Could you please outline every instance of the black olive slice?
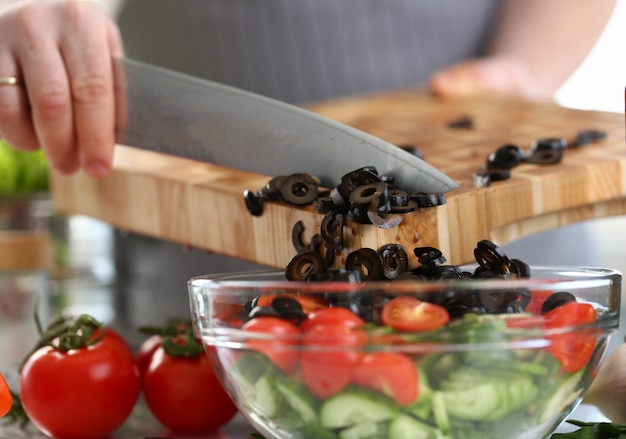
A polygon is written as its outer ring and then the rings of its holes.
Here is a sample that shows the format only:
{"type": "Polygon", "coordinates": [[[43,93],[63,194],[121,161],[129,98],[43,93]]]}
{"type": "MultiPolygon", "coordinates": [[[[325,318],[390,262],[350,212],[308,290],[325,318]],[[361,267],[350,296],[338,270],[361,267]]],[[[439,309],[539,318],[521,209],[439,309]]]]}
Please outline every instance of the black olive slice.
{"type": "Polygon", "coordinates": [[[382,246],[379,250],[382,259],[383,273],[384,277],[391,280],[397,279],[400,275],[408,270],[408,255],[405,249],[399,244],[395,243],[391,243],[382,246]]]}
{"type": "Polygon", "coordinates": [[[263,203],[261,198],[251,191],[246,189],[243,194],[246,207],[249,213],[254,216],[261,216],[263,211],[263,203]]]}
{"type": "Polygon", "coordinates": [[[385,182],[377,182],[360,185],[351,192],[349,198],[351,205],[355,205],[360,207],[369,205],[372,201],[383,198],[386,202],[388,199],[388,186],[385,182]]]}
{"type": "Polygon", "coordinates": [[[412,200],[409,200],[407,204],[403,205],[392,205],[389,213],[396,214],[404,214],[416,211],[418,209],[418,205],[416,201],[412,200]]]}
{"type": "Polygon", "coordinates": [[[518,294],[514,292],[506,291],[480,291],[478,294],[478,299],[480,303],[488,312],[492,312],[502,310],[513,301],[517,298],[518,294]]]}
{"type": "Polygon", "coordinates": [[[488,240],[482,240],[477,243],[477,246],[474,251],[474,255],[477,263],[481,266],[490,270],[496,273],[505,274],[509,274],[510,272],[509,268],[511,264],[509,259],[503,250],[499,246],[488,240]]]}
{"type": "Polygon", "coordinates": [[[323,270],[324,266],[323,260],[320,254],[314,251],[308,251],[295,255],[288,263],[285,272],[286,278],[289,280],[297,280],[302,281],[312,274],[318,273],[323,270]]]}
{"type": "Polygon", "coordinates": [[[471,116],[467,115],[462,115],[448,122],[447,127],[453,129],[470,129],[474,127],[474,122],[471,116]]]}
{"type": "Polygon", "coordinates": [[[600,140],[604,140],[607,136],[606,131],[589,129],[587,130],[582,130],[578,132],[576,136],[576,140],[574,141],[572,146],[576,146],[578,147],[585,146],[589,144],[600,140]]]}
{"type": "Polygon", "coordinates": [[[528,154],[525,158],[525,162],[536,164],[554,164],[559,163],[562,159],[564,149],[567,147],[567,141],[562,138],[546,138],[542,139],[539,139],[533,142],[528,154]]]}
{"type": "Polygon", "coordinates": [[[347,257],[346,256],[345,269],[351,271],[360,271],[364,280],[379,280],[383,278],[383,264],[381,255],[376,250],[369,248],[362,248],[349,253],[347,257]]]}
{"type": "Polygon", "coordinates": [[[269,200],[275,200],[279,198],[281,193],[281,189],[287,177],[288,176],[276,176],[271,178],[269,182],[260,190],[264,199],[269,200]]]}
{"type": "Polygon", "coordinates": [[[256,306],[248,313],[248,319],[252,319],[258,317],[280,317],[280,313],[272,306],[256,306]]]}
{"type": "Polygon", "coordinates": [[[304,312],[300,303],[296,299],[289,297],[275,297],[271,303],[271,307],[277,311],[280,318],[292,321],[295,321],[295,323],[299,323],[307,318],[307,316],[304,312]]]}
{"type": "Polygon", "coordinates": [[[281,188],[281,198],[287,203],[298,205],[307,205],[316,200],[319,186],[311,179],[306,176],[306,174],[294,174],[286,178],[281,188]]]}
{"type": "Polygon", "coordinates": [[[330,211],[335,209],[335,204],[333,198],[330,196],[325,196],[321,197],[319,195],[316,199],[316,213],[326,214],[330,211]]]}
{"type": "Polygon", "coordinates": [[[337,251],[343,250],[343,231],[345,220],[344,214],[334,211],[329,211],[322,220],[320,231],[323,240],[327,247],[337,251]]]}
{"type": "Polygon", "coordinates": [[[541,314],[545,314],[552,310],[557,308],[569,302],[576,302],[576,297],[569,292],[555,292],[546,299],[542,307],[541,314]]]}
{"type": "Polygon", "coordinates": [[[428,246],[423,247],[418,247],[414,249],[414,253],[418,259],[418,262],[423,265],[428,264],[432,264],[435,266],[440,265],[446,262],[446,258],[445,258],[440,250],[436,248],[428,246]]]}
{"type": "Polygon", "coordinates": [[[442,205],[446,203],[446,199],[444,193],[416,193],[411,196],[411,199],[417,202],[418,207],[434,207],[442,205]]]}
{"type": "Polygon", "coordinates": [[[381,179],[375,167],[371,166],[372,167],[364,167],[351,172],[343,176],[341,182],[337,187],[342,196],[346,199],[349,199],[351,193],[360,186],[372,183],[381,182],[381,179]]]}
{"type": "Polygon", "coordinates": [[[487,169],[492,169],[509,170],[520,164],[524,158],[524,152],[519,146],[511,144],[507,144],[502,146],[488,156],[486,163],[487,169]]]}
{"type": "Polygon", "coordinates": [[[525,262],[521,260],[517,259],[510,259],[510,266],[509,268],[512,274],[513,272],[519,278],[530,278],[531,272],[530,266],[525,262]]]}
{"type": "Polygon", "coordinates": [[[401,223],[403,219],[401,215],[389,215],[385,213],[387,209],[381,209],[378,205],[378,200],[373,201],[367,211],[367,216],[370,222],[377,227],[383,229],[388,229],[397,227],[401,223]]]}
{"type": "Polygon", "coordinates": [[[304,226],[302,221],[297,221],[294,225],[292,229],[292,243],[297,253],[302,253],[309,250],[309,246],[304,244],[302,239],[302,235],[304,230],[304,226]]]}

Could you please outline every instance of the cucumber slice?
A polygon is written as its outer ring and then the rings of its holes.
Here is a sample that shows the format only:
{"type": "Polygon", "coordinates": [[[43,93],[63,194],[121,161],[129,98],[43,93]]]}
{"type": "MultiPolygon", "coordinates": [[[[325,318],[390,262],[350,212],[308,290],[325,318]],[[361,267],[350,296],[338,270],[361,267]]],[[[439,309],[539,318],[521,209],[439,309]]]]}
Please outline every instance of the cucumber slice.
{"type": "Polygon", "coordinates": [[[555,390],[552,393],[544,402],[539,411],[539,422],[542,423],[554,416],[563,412],[563,408],[573,403],[576,399],[580,397],[582,391],[581,382],[581,376],[583,372],[582,370],[562,379],[555,390]]]}
{"type": "Polygon", "coordinates": [[[437,439],[438,437],[437,431],[432,427],[425,423],[409,415],[403,414],[399,414],[390,421],[388,429],[388,439],[437,439]]]}
{"type": "Polygon", "coordinates": [[[286,402],[297,414],[302,421],[303,424],[317,423],[319,421],[317,413],[319,404],[314,396],[302,385],[300,385],[294,381],[284,378],[280,378],[275,381],[276,390],[284,397],[286,402]]]}
{"type": "Polygon", "coordinates": [[[446,435],[450,434],[451,430],[450,422],[443,397],[442,392],[435,392],[432,398],[432,409],[435,422],[442,434],[446,435]]]}
{"type": "Polygon", "coordinates": [[[320,420],[323,427],[330,429],[340,429],[349,427],[361,423],[377,423],[387,421],[393,417],[397,411],[396,407],[391,399],[383,395],[367,389],[355,387],[350,387],[326,400],[322,405],[320,412],[320,420]]]}
{"type": "Polygon", "coordinates": [[[339,439],[380,439],[385,437],[386,429],[386,423],[380,423],[364,422],[352,426],[342,430],[339,433],[339,439]]]}
{"type": "Polygon", "coordinates": [[[421,368],[417,367],[418,377],[418,398],[412,403],[404,407],[403,410],[421,419],[427,419],[431,412],[431,400],[433,393],[433,391],[429,384],[428,379],[426,375],[421,368]]]}
{"type": "Polygon", "coordinates": [[[497,377],[482,384],[471,386],[463,390],[448,390],[442,391],[444,405],[449,415],[461,419],[479,421],[483,420],[494,421],[501,418],[507,414],[527,406],[535,397],[537,393],[537,388],[530,377],[522,375],[518,376],[511,376],[507,378],[497,377]]]}
{"type": "Polygon", "coordinates": [[[250,411],[257,414],[261,418],[271,419],[275,417],[280,413],[276,389],[274,387],[271,379],[267,376],[263,376],[247,389],[244,400],[250,411]]]}

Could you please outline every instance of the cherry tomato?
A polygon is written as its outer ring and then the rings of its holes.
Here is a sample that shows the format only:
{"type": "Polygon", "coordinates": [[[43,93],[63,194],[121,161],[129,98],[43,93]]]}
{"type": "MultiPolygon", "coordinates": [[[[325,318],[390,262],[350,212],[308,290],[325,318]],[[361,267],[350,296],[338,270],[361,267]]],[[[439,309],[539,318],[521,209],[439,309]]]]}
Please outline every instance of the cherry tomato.
{"type": "Polygon", "coordinates": [[[236,414],[237,409],[216,376],[209,358],[205,353],[192,357],[177,357],[166,354],[162,347],[158,347],[152,356],[149,366],[143,378],[143,393],[147,406],[158,421],[174,432],[184,434],[203,434],[211,432],[226,424],[236,414]]]}
{"type": "Polygon", "coordinates": [[[13,402],[11,393],[8,385],[0,373],[0,418],[7,414],[11,408],[13,402]]]}
{"type": "Polygon", "coordinates": [[[250,339],[248,342],[252,349],[259,351],[269,358],[275,365],[288,374],[292,374],[295,370],[298,363],[299,355],[297,346],[299,342],[300,330],[290,322],[276,317],[268,316],[264,316],[251,319],[243,325],[242,329],[248,331],[266,334],[272,334],[278,338],[277,340],[270,340],[250,339]]]}
{"type": "Polygon", "coordinates": [[[358,363],[354,372],[353,383],[376,390],[389,396],[399,405],[406,405],[415,401],[418,396],[418,389],[419,381],[417,370],[415,365],[411,359],[405,355],[397,353],[382,352],[366,354],[358,363]]]}
{"type": "MultiPolygon", "coordinates": [[[[587,364],[593,353],[597,339],[597,332],[592,329],[585,331],[578,331],[561,334],[548,335],[550,343],[547,349],[561,364],[563,368],[569,372],[575,372],[579,370],[587,364]]],[[[544,327],[549,330],[554,329],[558,329],[593,323],[596,319],[597,313],[595,309],[590,303],[569,302],[552,310],[544,315],[545,319],[544,327]]]]}
{"type": "Polygon", "coordinates": [[[156,334],[151,336],[147,339],[141,344],[137,353],[137,362],[141,377],[145,376],[145,372],[148,368],[152,357],[154,353],[161,345],[162,339],[161,335],[156,334]]]}
{"type": "Polygon", "coordinates": [[[393,328],[396,330],[409,332],[414,331],[424,331],[433,330],[443,326],[449,322],[450,318],[448,311],[443,307],[439,305],[419,300],[409,296],[400,296],[392,299],[384,305],[382,312],[382,320],[384,324],[393,328]]]}
{"type": "Polygon", "coordinates": [[[303,381],[312,393],[322,399],[327,398],[339,392],[350,383],[355,366],[363,355],[361,348],[367,341],[367,334],[360,329],[350,327],[342,323],[328,323],[326,324],[317,324],[305,333],[303,337],[303,349],[300,360],[300,370],[303,381]]]}
{"type": "Polygon", "coordinates": [[[343,324],[349,327],[356,327],[366,324],[363,320],[350,310],[342,307],[325,307],[314,312],[305,320],[301,323],[299,327],[301,331],[306,332],[314,326],[318,324],[325,324],[332,323],[343,324]]]}
{"type": "Polygon", "coordinates": [[[121,344],[112,337],[105,337],[99,342],[87,347],[70,350],[65,352],[59,351],[50,346],[43,347],[34,352],[26,361],[20,373],[20,395],[24,410],[32,422],[46,435],[61,439],[86,438],[99,438],[106,437],[119,428],[128,417],[139,396],[141,386],[139,372],[136,362],[129,350],[119,348],[121,344]]]}

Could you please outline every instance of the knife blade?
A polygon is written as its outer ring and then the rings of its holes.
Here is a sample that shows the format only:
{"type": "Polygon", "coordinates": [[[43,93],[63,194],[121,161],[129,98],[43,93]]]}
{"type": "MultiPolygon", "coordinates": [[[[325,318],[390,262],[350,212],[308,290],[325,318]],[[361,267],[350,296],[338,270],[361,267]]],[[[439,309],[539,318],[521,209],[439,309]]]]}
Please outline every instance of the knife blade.
{"type": "Polygon", "coordinates": [[[117,89],[117,104],[116,143],[271,176],[287,175],[298,172],[305,172],[319,178],[324,186],[332,187],[339,183],[343,175],[365,166],[374,166],[382,174],[393,176],[400,187],[411,192],[444,193],[459,186],[454,180],[413,154],[362,131],[296,106],[230,86],[126,58],[114,58],[117,89]]]}

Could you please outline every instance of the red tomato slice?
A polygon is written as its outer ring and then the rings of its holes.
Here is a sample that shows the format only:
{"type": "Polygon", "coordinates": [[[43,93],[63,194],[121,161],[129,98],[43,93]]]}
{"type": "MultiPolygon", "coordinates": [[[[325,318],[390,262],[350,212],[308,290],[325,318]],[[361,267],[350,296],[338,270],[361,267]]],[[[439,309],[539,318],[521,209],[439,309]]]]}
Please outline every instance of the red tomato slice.
{"type": "MultiPolygon", "coordinates": [[[[562,334],[549,335],[550,344],[547,349],[561,364],[563,368],[569,372],[576,372],[586,365],[592,356],[596,344],[598,332],[592,329],[573,332],[562,334]]],[[[571,327],[593,323],[596,319],[597,313],[595,309],[591,304],[575,302],[569,302],[552,310],[544,315],[545,321],[544,328],[549,330],[562,328],[571,327]]]]}
{"type": "Polygon", "coordinates": [[[405,355],[396,353],[380,352],[365,355],[358,364],[354,372],[353,381],[356,384],[373,389],[393,398],[396,403],[400,405],[406,405],[412,403],[417,399],[419,392],[418,393],[419,380],[417,370],[412,360],[405,355]]]}
{"type": "Polygon", "coordinates": [[[242,329],[253,332],[268,334],[272,334],[277,336],[278,340],[268,340],[252,339],[248,340],[248,344],[254,349],[260,352],[269,358],[275,365],[288,374],[292,374],[297,367],[299,355],[298,348],[300,330],[290,322],[276,317],[265,316],[255,318],[250,320],[243,325],[242,329]]]}
{"type": "Polygon", "coordinates": [[[451,320],[448,311],[443,307],[439,305],[419,300],[409,296],[401,296],[392,299],[384,305],[382,312],[382,320],[384,324],[397,330],[409,332],[434,330],[445,325],[451,320]]]}
{"type": "Polygon", "coordinates": [[[0,418],[7,414],[11,408],[13,402],[11,393],[9,388],[6,382],[0,373],[0,418]]]}
{"type": "Polygon", "coordinates": [[[305,332],[309,330],[314,326],[320,324],[342,324],[352,328],[358,327],[364,325],[364,321],[349,309],[341,307],[325,307],[314,312],[305,320],[299,326],[301,331],[305,332]]]}
{"type": "Polygon", "coordinates": [[[300,373],[305,384],[313,394],[323,399],[331,396],[341,391],[350,383],[355,366],[363,355],[361,348],[367,341],[367,334],[362,330],[350,327],[341,323],[328,323],[326,324],[317,324],[305,333],[303,337],[303,349],[300,360],[300,373]]]}

